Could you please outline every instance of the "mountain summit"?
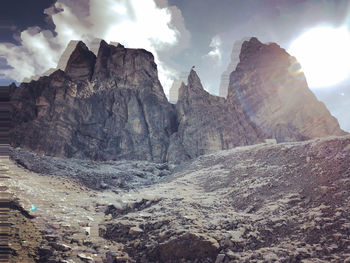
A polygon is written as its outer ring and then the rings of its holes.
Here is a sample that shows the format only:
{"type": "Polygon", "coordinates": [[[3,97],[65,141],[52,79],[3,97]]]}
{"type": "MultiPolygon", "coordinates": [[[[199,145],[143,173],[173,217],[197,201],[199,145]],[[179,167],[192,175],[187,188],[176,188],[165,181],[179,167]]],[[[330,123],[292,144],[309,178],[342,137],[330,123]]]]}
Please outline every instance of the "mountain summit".
{"type": "Polygon", "coordinates": [[[228,94],[228,101],[232,103],[240,103],[253,122],[257,124],[267,135],[276,139],[280,142],[287,141],[296,141],[328,136],[333,135],[345,135],[346,133],[340,129],[338,122],[330,113],[323,103],[318,100],[308,87],[305,77],[297,60],[276,44],[263,44],[258,39],[253,37],[249,41],[245,41],[242,45],[240,56],[240,61],[237,66],[235,71],[231,72],[228,94]]]}

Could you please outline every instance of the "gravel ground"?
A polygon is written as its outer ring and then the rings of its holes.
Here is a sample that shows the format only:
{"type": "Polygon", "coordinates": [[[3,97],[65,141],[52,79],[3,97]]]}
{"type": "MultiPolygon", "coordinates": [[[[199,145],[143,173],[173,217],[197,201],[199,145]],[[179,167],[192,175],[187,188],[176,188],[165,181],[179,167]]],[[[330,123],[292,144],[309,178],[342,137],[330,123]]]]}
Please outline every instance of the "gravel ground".
{"type": "Polygon", "coordinates": [[[70,159],[47,156],[35,153],[18,148],[10,148],[10,158],[22,167],[39,174],[42,174],[73,179],[78,181],[87,187],[96,190],[104,190],[108,189],[113,190],[124,189],[124,190],[141,188],[148,185],[152,185],[162,181],[162,178],[170,174],[171,170],[176,166],[165,163],[154,163],[146,161],[114,161],[98,162],[90,160],[76,159],[72,158],[70,159]]]}
{"type": "Polygon", "coordinates": [[[261,144],[212,153],[175,167],[144,162],[112,162],[94,163],[87,161],[46,157],[15,149],[11,153],[12,159],[5,163],[9,168],[10,183],[9,190],[17,196],[22,207],[28,210],[31,204],[36,204],[39,210],[30,212],[35,218],[30,221],[42,232],[43,238],[40,251],[46,247],[40,258],[46,257],[46,262],[221,262],[350,262],[350,136],[327,138],[295,143],[261,144]],[[101,188],[101,182],[108,185],[101,188]],[[144,176],[137,175],[141,170],[144,176]]]}

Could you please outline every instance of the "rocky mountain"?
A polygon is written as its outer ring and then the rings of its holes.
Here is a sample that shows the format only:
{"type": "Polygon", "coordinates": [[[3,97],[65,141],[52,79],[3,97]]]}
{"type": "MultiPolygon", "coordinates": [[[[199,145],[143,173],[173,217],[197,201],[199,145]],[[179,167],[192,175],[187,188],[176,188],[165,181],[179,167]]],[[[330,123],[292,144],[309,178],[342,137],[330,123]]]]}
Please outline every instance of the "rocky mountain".
{"type": "Polygon", "coordinates": [[[188,85],[181,86],[179,100],[175,108],[167,101],[157,76],[157,68],[151,53],[144,50],[127,49],[120,45],[114,46],[102,41],[96,57],[83,42],[74,43],[72,51],[64,71],[58,70],[49,76],[17,87],[13,86],[11,95],[14,106],[14,128],[12,132],[12,145],[22,147],[36,152],[59,156],[85,158],[100,160],[121,159],[121,158],[177,162],[190,159],[209,152],[260,142],[266,137],[244,112],[238,103],[228,106],[224,99],[211,95],[204,90],[197,74],[192,70],[188,77],[188,85]]]}
{"type": "Polygon", "coordinates": [[[276,44],[263,44],[254,37],[242,44],[239,63],[231,75],[227,99],[212,95],[205,91],[194,69],[189,74],[187,84],[180,86],[178,100],[175,106],[168,102],[158,78],[157,68],[152,54],[142,49],[128,49],[120,44],[108,45],[105,41],[101,41],[97,56],[81,41],[70,45],[69,56],[65,56],[66,66],[64,71],[60,70],[29,83],[23,83],[18,87],[11,85],[11,98],[13,105],[13,128],[10,133],[13,146],[51,155],[65,157],[88,158],[98,160],[109,160],[126,159],[179,162],[191,159],[210,152],[259,143],[265,139],[274,138],[278,141],[296,141],[332,135],[344,135],[337,121],[309,90],[304,76],[297,61],[276,44]]]}
{"type": "Polygon", "coordinates": [[[12,178],[7,182],[8,192],[15,194],[19,204],[11,209],[10,220],[15,226],[11,241],[12,259],[16,262],[94,262],[99,263],[128,262],[170,263],[181,262],[215,263],[318,262],[350,262],[350,135],[299,142],[291,142],[276,144],[260,144],[232,149],[201,156],[196,159],[178,166],[151,163],[144,161],[116,161],[100,162],[44,156],[17,149],[11,151],[11,160],[0,159],[2,172],[12,178]],[[103,188],[96,188],[96,180],[103,180],[103,188]],[[38,210],[30,211],[30,205],[35,205],[38,210]]]}
{"type": "Polygon", "coordinates": [[[128,49],[119,44],[109,45],[102,40],[96,57],[82,41],[75,44],[64,69],[19,86],[11,85],[12,119],[10,159],[0,158],[0,169],[3,174],[0,189],[9,204],[4,214],[8,215],[6,226],[10,226],[8,250],[10,262],[78,262],[114,263],[118,262],[163,263],[192,262],[202,263],[331,262],[350,262],[350,135],[332,136],[345,134],[323,104],[318,101],[309,89],[297,62],[276,44],[262,44],[255,37],[243,43],[239,63],[231,75],[227,99],[212,95],[205,91],[196,72],[191,70],[186,84],[181,85],[176,105],[169,104],[157,76],[157,68],[152,54],[142,49],[128,49]],[[327,137],[303,141],[315,137],[327,137]]]}
{"type": "Polygon", "coordinates": [[[242,45],[240,56],[240,61],[237,66],[235,71],[231,72],[228,94],[228,101],[239,101],[245,111],[253,121],[269,136],[274,138],[278,141],[296,141],[333,135],[344,135],[346,133],[340,129],[338,122],[329,112],[323,103],[318,100],[308,87],[305,77],[298,62],[283,49],[274,43],[268,44],[263,44],[256,38],[252,38],[248,41],[245,41],[242,45]]]}
{"type": "Polygon", "coordinates": [[[168,154],[168,160],[172,162],[176,162],[197,157],[204,154],[220,150],[233,148],[239,146],[254,144],[262,141],[266,136],[249,118],[249,116],[244,112],[239,103],[228,104],[225,99],[217,96],[214,96],[205,91],[198,76],[194,70],[191,70],[188,79],[188,85],[182,84],[179,90],[179,95],[176,107],[179,125],[178,131],[171,136],[168,154]]]}
{"type": "Polygon", "coordinates": [[[18,87],[11,85],[11,99],[14,105],[13,116],[13,128],[10,135],[12,145],[18,146],[38,152],[58,156],[99,159],[98,160],[123,158],[152,160],[163,162],[166,158],[170,135],[176,130],[176,117],[174,108],[167,100],[157,76],[157,68],[152,54],[142,49],[127,49],[120,45],[116,46],[107,44],[102,40],[97,57],[89,50],[83,42],[79,42],[69,58],[65,71],[58,70],[49,76],[29,83],[23,83],[18,87]]]}

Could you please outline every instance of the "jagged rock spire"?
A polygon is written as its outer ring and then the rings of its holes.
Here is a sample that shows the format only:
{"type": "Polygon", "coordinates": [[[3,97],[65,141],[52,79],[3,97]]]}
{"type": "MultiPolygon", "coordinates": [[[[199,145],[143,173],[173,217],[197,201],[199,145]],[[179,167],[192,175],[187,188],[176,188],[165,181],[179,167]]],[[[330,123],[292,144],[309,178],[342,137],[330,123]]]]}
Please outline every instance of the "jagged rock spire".
{"type": "Polygon", "coordinates": [[[93,73],[94,65],[95,67],[96,58],[95,54],[89,50],[87,46],[81,41],[79,41],[76,46],[74,50],[70,56],[65,69],[66,74],[71,78],[76,81],[90,81],[91,78],[93,73]]]}
{"type": "Polygon", "coordinates": [[[240,57],[240,62],[237,66],[235,71],[232,72],[228,94],[228,100],[232,103],[240,103],[245,111],[249,114],[250,118],[270,136],[275,138],[279,141],[295,141],[327,136],[334,135],[344,135],[345,133],[340,128],[338,122],[329,112],[323,103],[319,102],[308,87],[305,77],[298,62],[283,49],[275,43],[265,44],[261,43],[257,38],[253,37],[249,41],[245,41],[242,46],[240,57]]]}

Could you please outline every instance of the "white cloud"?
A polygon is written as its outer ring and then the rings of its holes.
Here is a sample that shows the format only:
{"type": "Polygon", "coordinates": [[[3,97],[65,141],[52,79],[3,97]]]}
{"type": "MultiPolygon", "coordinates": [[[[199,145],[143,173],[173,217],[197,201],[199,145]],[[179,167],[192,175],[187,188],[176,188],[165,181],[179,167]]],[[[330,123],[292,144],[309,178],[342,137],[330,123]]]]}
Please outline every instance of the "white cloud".
{"type": "Polygon", "coordinates": [[[58,0],[53,7],[48,9],[44,12],[51,17],[55,27],[56,36],[50,31],[37,28],[29,28],[21,33],[21,42],[19,46],[6,43],[0,43],[0,57],[6,57],[8,65],[14,67],[3,72],[5,78],[10,78],[20,81],[25,77],[40,74],[57,65],[60,55],[70,40],[83,40],[89,47],[95,38],[105,39],[107,42],[112,41],[120,42],[125,46],[131,48],[143,48],[153,53],[158,67],[160,81],[163,85],[166,93],[176,75],[175,71],[166,65],[166,61],[170,59],[170,55],[180,51],[188,45],[190,35],[185,26],[180,10],[174,6],[169,7],[166,0],[162,0],[160,5],[157,0],[157,4],[152,0],[79,0],[79,5],[73,0],[58,0]]]}
{"type": "Polygon", "coordinates": [[[221,39],[219,35],[217,35],[213,37],[209,46],[211,49],[207,54],[202,57],[204,58],[208,58],[214,61],[219,65],[221,64],[222,58],[222,54],[221,47],[222,43],[221,39]]]}
{"type": "Polygon", "coordinates": [[[9,43],[0,43],[0,57],[5,58],[7,62],[13,69],[7,69],[2,71],[4,78],[10,78],[20,82],[24,78],[38,73],[43,72],[51,67],[56,67],[55,59],[59,56],[59,52],[54,48],[51,42],[54,37],[50,31],[42,31],[38,28],[34,27],[26,30],[21,33],[21,45],[17,46],[9,43]]]}

